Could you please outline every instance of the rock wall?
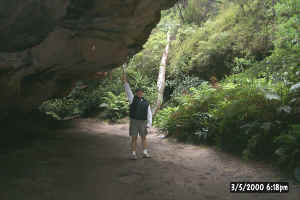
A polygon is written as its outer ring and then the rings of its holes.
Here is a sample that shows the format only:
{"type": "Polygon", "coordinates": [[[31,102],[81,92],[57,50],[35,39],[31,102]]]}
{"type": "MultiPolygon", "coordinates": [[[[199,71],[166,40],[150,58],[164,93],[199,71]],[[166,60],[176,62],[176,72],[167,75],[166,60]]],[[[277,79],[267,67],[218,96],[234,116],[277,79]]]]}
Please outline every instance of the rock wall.
{"type": "Polygon", "coordinates": [[[168,8],[174,4],[176,0],[41,0],[0,0],[0,119],[2,114],[13,110],[29,111],[39,105],[42,101],[52,97],[61,96],[71,85],[76,80],[84,79],[93,73],[117,67],[129,57],[140,50],[154,27],[160,21],[160,10],[168,8]]]}

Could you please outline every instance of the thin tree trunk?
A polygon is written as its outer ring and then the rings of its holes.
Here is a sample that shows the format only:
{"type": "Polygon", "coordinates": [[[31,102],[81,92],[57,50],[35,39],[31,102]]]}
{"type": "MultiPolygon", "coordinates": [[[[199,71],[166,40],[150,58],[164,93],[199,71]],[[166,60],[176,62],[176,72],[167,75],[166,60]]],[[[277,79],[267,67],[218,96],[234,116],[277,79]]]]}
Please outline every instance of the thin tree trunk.
{"type": "Polygon", "coordinates": [[[181,6],[184,6],[182,5],[178,5],[181,3],[177,3],[176,5],[179,12],[179,15],[181,19],[181,20],[183,24],[185,20],[183,15],[181,6]]]}
{"type": "Polygon", "coordinates": [[[160,65],[158,78],[157,80],[157,84],[158,92],[157,101],[155,106],[153,110],[153,114],[155,115],[156,113],[160,108],[163,102],[163,98],[165,87],[165,78],[166,68],[169,51],[170,46],[171,36],[170,29],[167,34],[167,44],[163,53],[160,65]]]}

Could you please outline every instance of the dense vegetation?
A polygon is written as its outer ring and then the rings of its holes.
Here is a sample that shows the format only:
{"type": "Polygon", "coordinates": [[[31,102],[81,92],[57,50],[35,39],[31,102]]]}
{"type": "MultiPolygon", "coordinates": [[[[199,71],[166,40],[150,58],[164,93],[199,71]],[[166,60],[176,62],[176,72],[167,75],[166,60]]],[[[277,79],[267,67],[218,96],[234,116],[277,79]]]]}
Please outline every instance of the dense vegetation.
{"type": "MultiPolygon", "coordinates": [[[[156,83],[160,61],[166,41],[168,31],[172,36],[171,47],[167,68],[165,98],[163,108],[156,114],[154,122],[156,126],[169,135],[175,137],[184,142],[205,143],[217,146],[222,149],[242,156],[246,159],[258,159],[269,160],[288,170],[293,170],[300,166],[300,11],[300,1],[296,0],[191,0],[187,1],[181,0],[175,7],[162,13],[162,20],[154,30],[143,50],[129,60],[127,70],[131,87],[145,87],[147,98],[153,103],[157,95],[156,83]]],[[[85,116],[102,111],[97,116],[115,121],[128,115],[128,105],[120,78],[121,70],[117,68],[112,74],[112,78],[105,77],[100,80],[85,81],[81,84],[89,86],[87,88],[75,87],[67,97],[48,101],[41,106],[41,110],[58,119],[77,114],[85,116]]]]}

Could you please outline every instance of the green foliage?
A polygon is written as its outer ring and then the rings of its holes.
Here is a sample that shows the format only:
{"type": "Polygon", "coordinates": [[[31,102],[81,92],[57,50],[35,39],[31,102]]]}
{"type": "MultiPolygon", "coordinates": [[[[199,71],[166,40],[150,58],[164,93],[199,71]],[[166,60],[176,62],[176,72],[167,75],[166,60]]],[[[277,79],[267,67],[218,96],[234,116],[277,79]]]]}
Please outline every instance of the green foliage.
{"type": "Polygon", "coordinates": [[[152,79],[152,76],[149,74],[147,74],[143,71],[142,70],[131,65],[127,70],[130,86],[131,86],[133,91],[137,88],[143,88],[145,97],[149,102],[154,102],[156,99],[157,92],[156,83],[156,79],[152,79]]]}
{"type": "MultiPolygon", "coordinates": [[[[247,61],[247,63],[243,63],[244,67],[249,68],[251,64],[261,60],[270,54],[270,50],[273,48],[272,39],[274,23],[274,17],[269,16],[270,9],[267,1],[259,1],[243,1],[243,7],[239,4],[226,1],[220,1],[213,3],[218,9],[218,15],[214,17],[209,17],[200,27],[187,25],[189,28],[184,24],[179,28],[176,39],[173,44],[170,62],[170,72],[172,76],[176,76],[182,73],[200,77],[206,79],[213,75],[222,78],[233,71],[238,72],[236,69],[240,61],[247,61]],[[238,56],[239,60],[235,60],[238,56]]],[[[192,9],[187,6],[187,10],[192,9]]],[[[196,0],[192,2],[201,2],[196,0]]]]}
{"type": "Polygon", "coordinates": [[[153,124],[159,127],[162,131],[166,131],[171,130],[174,126],[173,121],[168,119],[178,110],[178,107],[165,107],[167,108],[158,111],[158,113],[154,119],[153,124]]]}
{"type": "Polygon", "coordinates": [[[286,101],[291,94],[286,86],[276,83],[271,83],[264,79],[251,79],[244,73],[230,76],[220,83],[218,88],[211,87],[206,81],[199,86],[190,89],[190,93],[182,96],[178,98],[178,105],[176,109],[168,106],[157,114],[156,125],[166,131],[169,135],[177,138],[181,141],[214,144],[227,151],[240,154],[246,159],[271,159],[276,157],[275,152],[279,145],[273,140],[291,129],[290,125],[294,117],[292,112],[295,108],[286,101]]]}
{"type": "Polygon", "coordinates": [[[259,65],[253,69],[258,74],[265,74],[272,75],[273,80],[284,81],[288,83],[300,81],[300,75],[299,77],[300,70],[299,65],[300,67],[299,53],[300,55],[300,25],[299,14],[300,4],[298,0],[282,0],[278,1],[272,9],[276,15],[275,20],[274,26],[276,27],[273,36],[274,39],[272,40],[274,47],[272,54],[268,57],[259,65]]]}
{"type": "Polygon", "coordinates": [[[183,95],[181,94],[187,94],[191,91],[189,89],[193,87],[197,87],[203,83],[204,81],[199,79],[198,77],[185,76],[183,77],[179,77],[175,79],[166,81],[166,92],[165,90],[166,96],[167,94],[170,99],[169,98],[169,102],[174,103],[178,105],[177,99],[181,99],[179,98],[183,95]]]}
{"type": "MultiPolygon", "coordinates": [[[[77,115],[84,117],[88,117],[101,111],[106,112],[105,108],[100,109],[99,105],[104,104],[109,104],[109,99],[102,98],[110,91],[115,94],[117,94],[124,90],[123,85],[120,79],[120,70],[113,73],[113,80],[108,79],[84,81],[78,82],[76,86],[72,90],[68,96],[60,99],[55,99],[49,100],[45,102],[40,106],[40,110],[58,120],[77,115]]],[[[122,112],[119,116],[123,116],[122,112]]],[[[110,110],[109,106],[107,109],[110,110]]],[[[123,100],[122,98],[119,100],[123,100]]]]}
{"type": "Polygon", "coordinates": [[[274,142],[279,145],[279,146],[275,153],[277,157],[277,161],[280,166],[283,167],[287,167],[292,170],[296,167],[300,167],[300,126],[299,124],[297,125],[293,125],[291,130],[290,131],[286,133],[286,132],[275,138],[274,142]]]}
{"type": "MultiPolygon", "coordinates": [[[[95,116],[100,112],[99,117],[113,121],[116,121],[124,117],[128,116],[128,101],[124,91],[124,87],[121,81],[121,70],[117,69],[112,74],[112,81],[108,77],[100,80],[91,80],[79,82],[72,90],[68,96],[60,99],[54,99],[44,102],[40,107],[41,111],[58,120],[59,120],[76,115],[83,117],[95,116]]],[[[155,100],[157,94],[155,82],[150,78],[140,71],[142,70],[133,65],[130,65],[127,70],[129,80],[132,90],[139,87],[145,88],[145,98],[152,102],[155,100]]]]}
{"type": "MultiPolygon", "coordinates": [[[[300,27],[299,15],[300,5],[298,0],[287,0],[273,1],[269,0],[259,1],[240,0],[224,1],[217,8],[217,15],[213,12],[199,23],[195,9],[197,3],[206,1],[191,1],[195,8],[185,7],[187,13],[191,13],[188,23],[202,24],[200,27],[183,24],[178,30],[176,39],[173,43],[173,49],[171,53],[169,73],[169,84],[174,86],[174,95],[178,109],[167,117],[160,118],[160,112],[157,117],[161,120],[166,120],[166,122],[160,122],[169,134],[186,141],[201,127],[208,130],[208,138],[213,138],[214,144],[228,151],[239,152],[247,159],[271,159],[277,157],[274,153],[278,146],[278,142],[269,142],[280,136],[284,142],[284,135],[290,131],[292,123],[297,122],[299,102],[298,93],[291,89],[292,84],[300,81],[299,39],[300,27]],[[173,84],[182,81],[181,77],[186,75],[199,77],[207,80],[214,75],[220,78],[230,74],[220,85],[222,89],[211,88],[205,83],[193,89],[188,93],[180,97],[180,84],[173,84]],[[201,114],[209,116],[209,120],[203,120],[193,116],[199,116],[201,114]],[[170,123],[174,126],[164,126],[170,123]]],[[[282,158],[283,165],[288,163],[287,159],[282,158]]],[[[300,144],[295,138],[295,144],[300,144]]],[[[295,145],[291,145],[295,150],[295,145]]]]}
{"type": "Polygon", "coordinates": [[[80,114],[85,117],[94,112],[97,110],[98,106],[102,101],[101,100],[102,94],[104,93],[100,90],[95,89],[90,91],[89,90],[80,92],[78,109],[80,110],[80,114]]]}
{"type": "Polygon", "coordinates": [[[249,68],[253,65],[255,61],[251,60],[252,59],[241,58],[235,57],[233,63],[232,72],[230,73],[235,74],[241,73],[246,71],[245,70],[249,68]]]}
{"type": "Polygon", "coordinates": [[[217,0],[191,0],[186,3],[188,5],[183,6],[184,8],[183,12],[183,16],[184,20],[188,23],[194,23],[198,25],[200,25],[211,17],[214,17],[217,13],[219,8],[218,5],[221,1],[217,0]]]}
{"type": "Polygon", "coordinates": [[[60,120],[64,118],[65,117],[70,116],[76,114],[80,113],[79,112],[78,108],[79,102],[73,99],[67,98],[63,98],[61,99],[57,99],[49,100],[45,102],[40,106],[40,110],[55,119],[60,120]]]}
{"type": "Polygon", "coordinates": [[[105,96],[102,98],[104,103],[98,106],[101,108],[104,108],[106,112],[106,117],[112,121],[115,121],[124,117],[128,115],[128,106],[129,106],[127,98],[125,93],[122,93],[118,96],[111,92],[107,92],[105,96]]]}

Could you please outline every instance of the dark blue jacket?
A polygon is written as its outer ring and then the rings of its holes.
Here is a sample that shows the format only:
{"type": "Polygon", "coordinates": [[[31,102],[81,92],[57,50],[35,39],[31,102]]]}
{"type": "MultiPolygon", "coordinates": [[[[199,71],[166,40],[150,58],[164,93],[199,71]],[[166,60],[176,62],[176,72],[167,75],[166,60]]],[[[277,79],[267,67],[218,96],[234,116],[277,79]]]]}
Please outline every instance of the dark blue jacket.
{"type": "Polygon", "coordinates": [[[130,105],[130,118],[138,120],[147,120],[148,109],[149,105],[148,101],[142,97],[140,98],[135,95],[131,104],[130,105]]]}

